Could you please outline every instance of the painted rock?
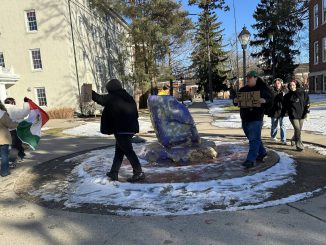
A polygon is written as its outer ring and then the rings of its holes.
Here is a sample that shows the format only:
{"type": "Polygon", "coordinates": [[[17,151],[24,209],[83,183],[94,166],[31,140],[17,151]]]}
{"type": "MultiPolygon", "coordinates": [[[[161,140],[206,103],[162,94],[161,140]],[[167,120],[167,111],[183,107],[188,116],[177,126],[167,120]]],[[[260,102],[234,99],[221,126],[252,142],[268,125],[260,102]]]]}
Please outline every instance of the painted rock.
{"type": "Polygon", "coordinates": [[[175,163],[192,163],[196,162],[198,163],[202,163],[216,159],[218,155],[217,148],[214,142],[203,140],[201,141],[203,142],[199,145],[166,148],[158,143],[152,143],[144,147],[139,157],[151,163],[160,163],[164,164],[175,163]]]}
{"type": "Polygon", "coordinates": [[[200,138],[193,119],[187,107],[177,101],[175,97],[171,96],[150,96],[148,100],[148,106],[150,111],[152,123],[157,137],[159,142],[165,147],[169,148],[169,147],[185,145],[189,146],[192,145],[200,145],[200,138]]]}

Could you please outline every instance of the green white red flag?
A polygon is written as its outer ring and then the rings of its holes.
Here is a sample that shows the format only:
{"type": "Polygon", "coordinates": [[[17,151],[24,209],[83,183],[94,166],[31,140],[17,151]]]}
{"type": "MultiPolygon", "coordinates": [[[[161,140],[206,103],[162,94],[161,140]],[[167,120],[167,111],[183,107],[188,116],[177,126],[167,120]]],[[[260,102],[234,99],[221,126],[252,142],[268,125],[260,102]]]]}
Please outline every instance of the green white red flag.
{"type": "Polygon", "coordinates": [[[41,133],[41,129],[46,123],[49,119],[49,115],[31,100],[28,100],[29,105],[31,110],[29,116],[28,114],[28,118],[21,122],[19,124],[17,128],[17,134],[23,143],[28,144],[34,151],[37,146],[38,146],[40,139],[41,133]]]}

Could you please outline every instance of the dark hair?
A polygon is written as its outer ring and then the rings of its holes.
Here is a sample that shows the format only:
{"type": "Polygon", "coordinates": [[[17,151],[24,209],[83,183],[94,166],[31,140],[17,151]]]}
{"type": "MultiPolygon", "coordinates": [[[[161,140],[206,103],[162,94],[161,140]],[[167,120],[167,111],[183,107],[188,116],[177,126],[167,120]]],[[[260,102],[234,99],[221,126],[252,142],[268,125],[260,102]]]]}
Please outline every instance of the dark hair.
{"type": "Polygon", "coordinates": [[[15,104],[15,99],[10,97],[9,97],[4,100],[4,104],[11,104],[15,105],[16,103],[15,104]]]}
{"type": "Polygon", "coordinates": [[[299,81],[294,79],[292,80],[288,83],[288,89],[291,90],[290,87],[290,85],[293,81],[296,85],[297,90],[299,88],[301,88],[301,85],[299,81]]]}
{"type": "Polygon", "coordinates": [[[4,111],[8,111],[7,110],[3,103],[0,101],[0,110],[4,111]]]}

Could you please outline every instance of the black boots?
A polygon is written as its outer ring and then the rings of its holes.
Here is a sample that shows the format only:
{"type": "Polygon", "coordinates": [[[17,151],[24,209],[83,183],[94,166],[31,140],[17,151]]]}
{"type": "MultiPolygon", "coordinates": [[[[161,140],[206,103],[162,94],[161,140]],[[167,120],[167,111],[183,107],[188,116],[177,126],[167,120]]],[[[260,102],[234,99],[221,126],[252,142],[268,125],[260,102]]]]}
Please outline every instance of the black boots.
{"type": "Polygon", "coordinates": [[[142,172],[138,172],[140,173],[134,173],[132,177],[127,180],[127,181],[131,183],[140,182],[144,180],[145,180],[145,174],[142,172]]]}

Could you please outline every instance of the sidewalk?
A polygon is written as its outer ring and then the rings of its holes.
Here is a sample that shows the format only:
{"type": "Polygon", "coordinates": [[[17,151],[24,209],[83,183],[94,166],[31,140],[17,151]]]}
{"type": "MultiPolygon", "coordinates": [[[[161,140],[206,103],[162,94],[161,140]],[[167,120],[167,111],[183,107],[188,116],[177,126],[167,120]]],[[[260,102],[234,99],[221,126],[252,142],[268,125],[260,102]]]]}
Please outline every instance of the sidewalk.
{"type": "MultiPolygon", "coordinates": [[[[221,128],[210,125],[214,118],[209,114],[208,109],[205,103],[201,102],[198,102],[193,104],[189,109],[197,125],[198,130],[202,135],[210,134],[214,134],[227,136],[230,135],[230,136],[234,135],[239,136],[239,135],[244,136],[242,129],[230,128],[221,128]]],[[[305,142],[310,143],[326,146],[326,135],[318,135],[303,131],[302,137],[305,142]]],[[[269,139],[270,137],[270,129],[263,129],[262,134],[264,138],[269,139]]],[[[293,130],[288,130],[288,136],[287,134],[288,140],[293,134],[293,130]]]]}
{"type": "MultiPolygon", "coordinates": [[[[78,151],[104,146],[113,143],[110,139],[100,138],[56,137],[45,135],[42,139],[40,148],[32,154],[30,159],[17,168],[9,178],[0,179],[0,244],[11,245],[67,244],[71,245],[92,244],[129,245],[183,244],[187,245],[246,244],[325,244],[326,238],[326,195],[300,202],[287,205],[255,210],[235,212],[217,212],[199,215],[185,216],[153,217],[125,217],[68,212],[60,210],[47,209],[21,199],[14,194],[13,190],[15,181],[24,171],[28,171],[31,167],[51,159],[78,151]]],[[[211,119],[204,104],[196,103],[190,109],[198,125],[198,130],[204,134],[242,134],[241,130],[227,130],[215,128],[210,125],[211,119]]],[[[318,137],[312,135],[310,139],[325,143],[325,136],[318,137]]],[[[308,134],[303,137],[308,138],[308,134]]]]}

